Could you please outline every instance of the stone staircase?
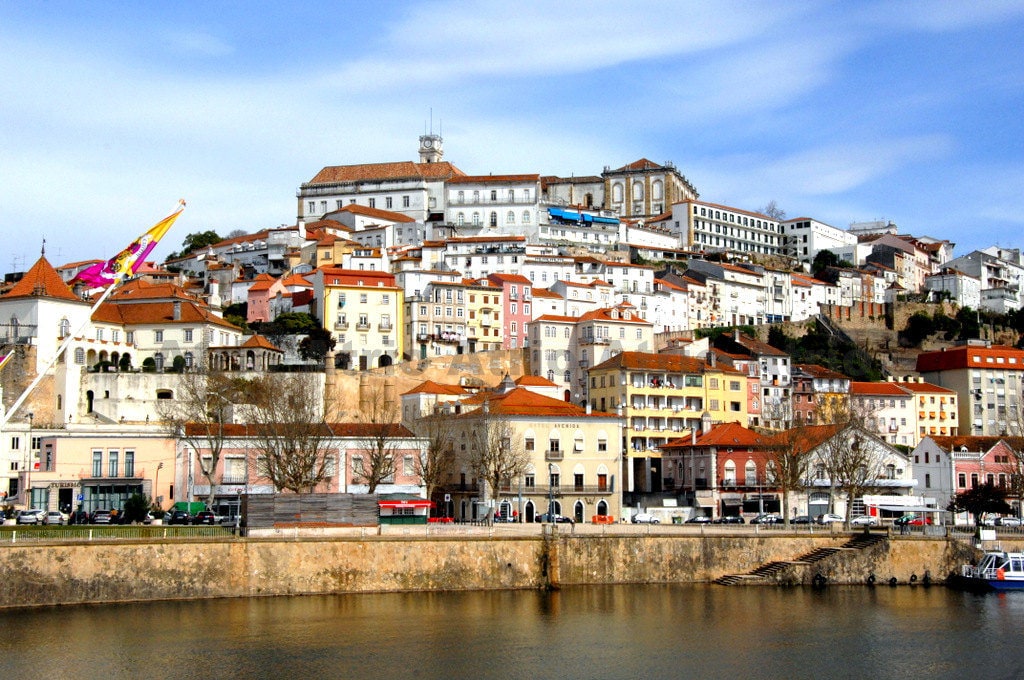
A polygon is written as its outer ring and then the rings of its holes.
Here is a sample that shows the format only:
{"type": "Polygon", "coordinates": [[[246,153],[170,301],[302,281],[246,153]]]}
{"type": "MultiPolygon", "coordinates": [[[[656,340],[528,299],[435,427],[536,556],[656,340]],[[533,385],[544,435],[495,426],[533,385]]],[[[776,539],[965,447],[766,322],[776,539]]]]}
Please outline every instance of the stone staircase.
{"type": "Polygon", "coordinates": [[[858,551],[872,546],[884,540],[887,536],[882,533],[858,533],[851,537],[846,543],[839,547],[820,547],[789,561],[774,561],[763,564],[745,573],[739,574],[726,574],[712,581],[718,585],[763,584],[769,579],[788,567],[796,565],[804,566],[813,564],[824,559],[845,551],[858,551]]]}

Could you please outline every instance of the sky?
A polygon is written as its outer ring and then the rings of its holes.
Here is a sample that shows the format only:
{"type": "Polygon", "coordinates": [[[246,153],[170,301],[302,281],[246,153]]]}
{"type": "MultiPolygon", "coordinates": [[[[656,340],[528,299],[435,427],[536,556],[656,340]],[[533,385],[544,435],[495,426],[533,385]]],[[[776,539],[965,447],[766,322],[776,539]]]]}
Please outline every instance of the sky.
{"type": "Polygon", "coordinates": [[[642,158],[675,164],[707,201],[755,211],[774,201],[792,218],[807,216],[844,229],[856,221],[892,220],[903,233],[951,239],[958,255],[992,245],[1024,247],[1024,2],[727,2],[508,2],[463,0],[448,2],[0,2],[0,272],[22,271],[34,263],[43,247],[52,265],[111,257],[185,199],[189,206],[153,255],[161,261],[191,233],[211,229],[220,234],[296,224],[297,188],[325,166],[417,159],[418,136],[432,130],[444,137],[445,158],[468,174],[596,175],[642,158]]]}

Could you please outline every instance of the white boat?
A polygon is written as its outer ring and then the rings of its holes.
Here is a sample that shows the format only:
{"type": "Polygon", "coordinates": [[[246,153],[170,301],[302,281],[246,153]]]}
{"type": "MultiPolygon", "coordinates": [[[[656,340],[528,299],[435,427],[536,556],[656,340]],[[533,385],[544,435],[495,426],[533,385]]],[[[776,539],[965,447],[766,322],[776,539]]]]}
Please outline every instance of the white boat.
{"type": "Polygon", "coordinates": [[[985,587],[997,590],[1009,590],[1024,589],[1024,552],[987,551],[977,565],[963,565],[960,576],[967,586],[978,587],[985,587]]]}

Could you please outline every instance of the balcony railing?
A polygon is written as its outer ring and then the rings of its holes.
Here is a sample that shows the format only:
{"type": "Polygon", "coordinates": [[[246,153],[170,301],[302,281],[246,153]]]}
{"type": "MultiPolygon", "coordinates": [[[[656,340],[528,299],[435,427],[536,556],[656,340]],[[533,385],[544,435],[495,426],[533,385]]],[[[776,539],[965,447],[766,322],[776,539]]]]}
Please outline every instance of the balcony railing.
{"type": "Polygon", "coordinates": [[[563,460],[564,452],[560,450],[547,450],[545,453],[545,460],[550,461],[559,461],[563,460]]]}
{"type": "Polygon", "coordinates": [[[364,323],[360,322],[356,324],[356,330],[359,331],[367,331],[371,328],[369,323],[364,323]]]}
{"type": "Polygon", "coordinates": [[[378,326],[378,330],[381,332],[390,332],[394,329],[391,323],[380,323],[378,326]]]}
{"type": "Polygon", "coordinates": [[[334,324],[334,330],[343,330],[347,329],[349,325],[347,321],[339,321],[334,324]]]}

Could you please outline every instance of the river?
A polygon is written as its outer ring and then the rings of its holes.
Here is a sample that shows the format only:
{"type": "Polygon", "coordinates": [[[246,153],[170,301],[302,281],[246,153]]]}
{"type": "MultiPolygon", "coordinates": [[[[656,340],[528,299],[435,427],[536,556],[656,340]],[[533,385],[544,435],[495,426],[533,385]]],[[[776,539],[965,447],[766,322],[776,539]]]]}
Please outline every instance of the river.
{"type": "Polygon", "coordinates": [[[1024,593],[978,595],[925,586],[794,588],[681,585],[577,587],[551,593],[524,591],[346,595],[145,603],[0,611],[0,679],[43,678],[200,678],[211,680],[246,678],[626,678],[862,678],[1024,678],[1024,647],[1019,642],[1024,613],[1024,593]]]}

